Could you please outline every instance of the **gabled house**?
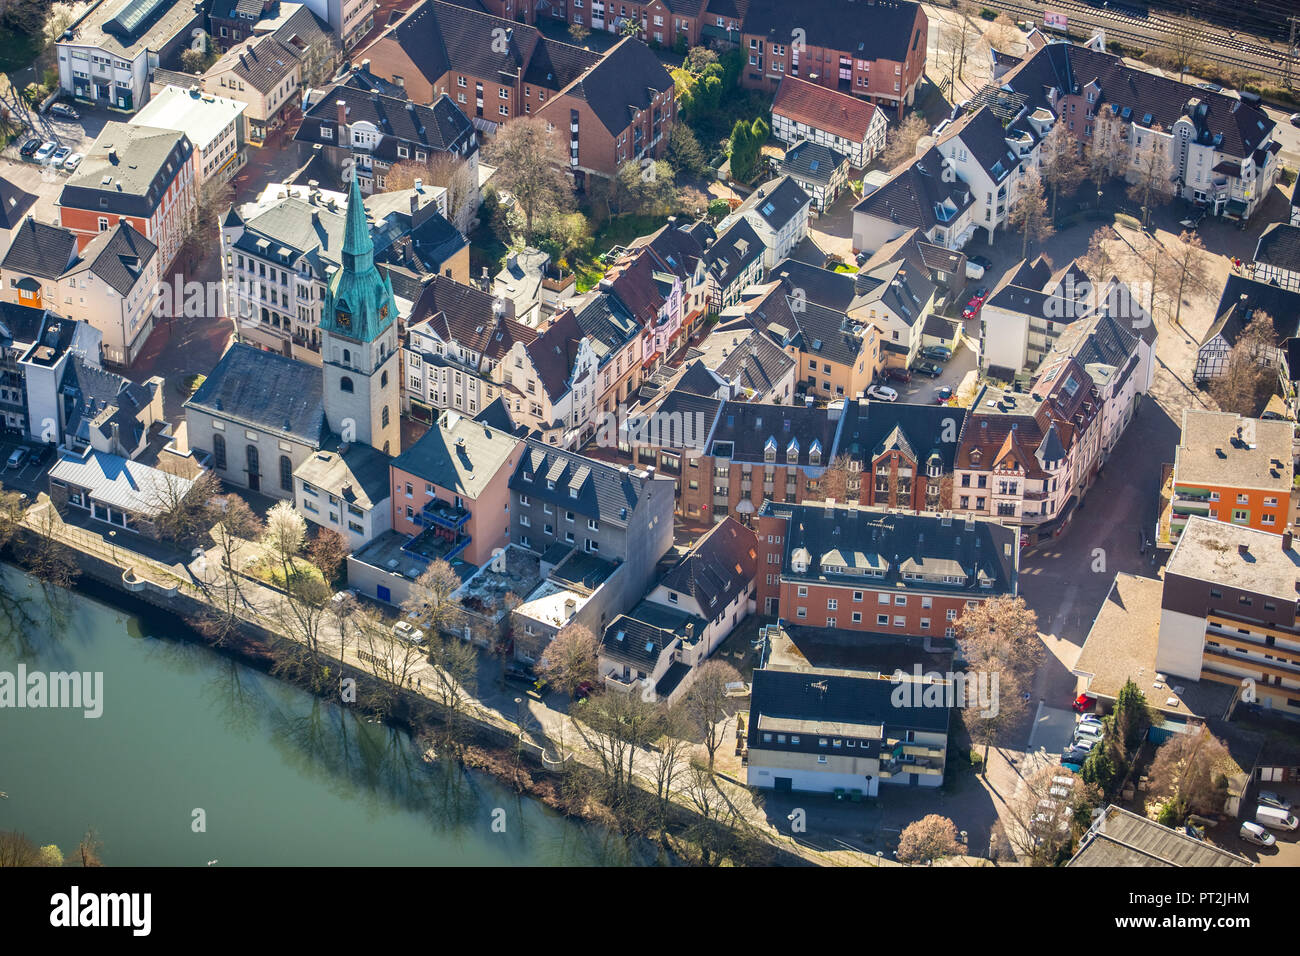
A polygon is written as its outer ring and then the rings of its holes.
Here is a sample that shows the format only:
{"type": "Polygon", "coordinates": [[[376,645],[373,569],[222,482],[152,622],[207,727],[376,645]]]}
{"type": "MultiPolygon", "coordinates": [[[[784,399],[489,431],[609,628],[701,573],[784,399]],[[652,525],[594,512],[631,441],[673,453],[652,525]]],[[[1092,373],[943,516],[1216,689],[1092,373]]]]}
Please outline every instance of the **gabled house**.
{"type": "Polygon", "coordinates": [[[1258,357],[1260,363],[1276,370],[1282,381],[1293,381],[1300,368],[1300,292],[1285,289],[1280,286],[1235,274],[1229,274],[1216,309],[1216,317],[1198,345],[1194,379],[1200,383],[1225,374],[1231,350],[1244,330],[1257,315],[1267,315],[1272,321],[1275,344],[1258,357]]]}
{"type": "Polygon", "coordinates": [[[713,232],[706,223],[678,223],[675,217],[670,217],[666,225],[651,235],[633,240],[629,247],[634,251],[641,248],[646,248],[658,268],[676,276],[682,284],[683,310],[681,329],[683,336],[689,336],[697,322],[710,310],[708,270],[704,258],[713,232]]]}
{"type": "Polygon", "coordinates": [[[1266,227],[1257,244],[1253,263],[1254,269],[1253,277],[1258,281],[1275,284],[1290,292],[1300,292],[1300,226],[1284,223],[1273,223],[1266,227]]]}
{"type": "Polygon", "coordinates": [[[742,291],[762,280],[765,249],[764,243],[747,219],[743,217],[733,222],[727,229],[709,244],[702,258],[708,279],[709,311],[717,313],[739,301],[742,291]]]}
{"type": "Polygon", "coordinates": [[[1150,324],[1149,315],[1123,284],[1112,284],[1100,293],[1079,262],[1073,261],[1053,273],[1045,258],[1040,256],[1032,260],[1025,260],[1004,275],[987,296],[980,313],[981,327],[980,364],[985,371],[993,370],[1008,379],[1022,370],[1033,370],[1051,353],[1062,332],[1100,307],[1108,309],[1121,321],[1129,321],[1135,329],[1150,324]]]}
{"type": "MultiPolygon", "coordinates": [[[[793,401],[797,361],[784,350],[768,335],[746,323],[733,327],[716,326],[709,335],[687,350],[685,361],[697,368],[707,369],[718,383],[712,393],[719,392],[728,398],[743,399],[765,404],[789,404],[793,401]]],[[[679,382],[678,387],[699,387],[679,382]]]]}
{"type": "Polygon", "coordinates": [[[444,409],[474,416],[499,398],[513,406],[522,395],[523,384],[511,381],[511,366],[506,360],[516,343],[529,344],[537,338],[537,331],[513,320],[513,303],[445,277],[433,276],[423,285],[407,321],[402,353],[404,371],[403,410],[415,420],[431,425],[444,409]]]}
{"type": "Polygon", "coordinates": [[[390,456],[361,442],[313,452],[293,472],[295,509],[308,521],[321,528],[327,528],[342,535],[350,552],[357,552],[376,537],[392,528],[389,480],[390,456]]]}
{"type": "Polygon", "coordinates": [[[103,360],[123,367],[132,364],[152,331],[160,268],[156,246],[137,231],[127,220],[120,220],[116,226],[96,235],[79,253],[77,235],[71,230],[26,219],[17,230],[0,266],[1,299],[36,308],[45,307],[95,327],[103,336],[103,360]]]}
{"type": "Polygon", "coordinates": [[[609,285],[574,302],[571,309],[586,343],[596,358],[594,373],[594,408],[607,414],[615,413],[635,392],[640,382],[644,344],[642,340],[643,327],[609,285]]]}
{"type": "Polygon", "coordinates": [[[565,448],[575,448],[594,433],[599,385],[598,369],[600,358],[572,309],[566,308],[555,315],[535,339],[529,343],[517,338],[504,362],[504,372],[514,406],[511,410],[514,419],[540,435],[545,443],[565,448]]]}
{"type": "Polygon", "coordinates": [[[827,147],[847,157],[851,168],[862,170],[884,149],[888,122],[883,110],[859,98],[788,74],[780,80],[772,107],[772,136],[789,146],[803,140],[827,147]]]}
{"type": "Polygon", "coordinates": [[[820,215],[848,188],[849,157],[827,146],[806,140],[800,140],[788,148],[778,166],[779,175],[790,177],[811,199],[813,208],[820,215]]]}
{"type": "Polygon", "coordinates": [[[640,358],[643,373],[650,374],[678,351],[685,337],[682,330],[682,322],[685,306],[685,286],[676,273],[659,268],[653,255],[645,250],[631,253],[611,268],[600,285],[616,298],[643,329],[640,358]]]}
{"type": "Polygon", "coordinates": [[[974,195],[970,185],[955,176],[945,176],[945,159],[937,147],[932,147],[923,154],[892,170],[887,181],[871,191],[864,183],[864,196],[853,209],[853,251],[872,254],[886,243],[917,229],[927,242],[954,250],[964,248],[974,235],[977,226],[974,195]]]}
{"type": "Polygon", "coordinates": [[[791,176],[784,176],[779,179],[759,186],[719,224],[718,231],[723,232],[739,217],[746,218],[765,245],[763,266],[769,270],[788,257],[794,249],[808,234],[812,198],[791,176]]]}

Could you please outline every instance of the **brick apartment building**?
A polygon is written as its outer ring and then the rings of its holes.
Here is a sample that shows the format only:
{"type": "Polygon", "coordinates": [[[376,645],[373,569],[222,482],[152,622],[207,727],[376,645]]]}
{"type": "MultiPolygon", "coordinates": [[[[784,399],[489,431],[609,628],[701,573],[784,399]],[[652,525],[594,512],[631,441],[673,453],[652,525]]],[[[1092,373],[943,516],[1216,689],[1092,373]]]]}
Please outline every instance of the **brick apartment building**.
{"type": "Polygon", "coordinates": [[[924,76],[927,51],[928,20],[920,4],[903,0],[859,0],[850,4],[831,0],[806,0],[795,5],[782,0],[751,0],[744,13],[740,46],[747,58],[740,77],[744,88],[775,92],[783,76],[793,76],[891,108],[913,105],[917,86],[924,76]]]}
{"type": "Polygon", "coordinates": [[[756,574],[756,605],[760,612],[800,625],[919,638],[956,636],[956,623],[963,611],[992,597],[1016,595],[1018,584],[1019,554],[1016,529],[973,516],[919,515],[826,504],[781,504],[766,502],[756,516],[758,567],[756,574]]]}

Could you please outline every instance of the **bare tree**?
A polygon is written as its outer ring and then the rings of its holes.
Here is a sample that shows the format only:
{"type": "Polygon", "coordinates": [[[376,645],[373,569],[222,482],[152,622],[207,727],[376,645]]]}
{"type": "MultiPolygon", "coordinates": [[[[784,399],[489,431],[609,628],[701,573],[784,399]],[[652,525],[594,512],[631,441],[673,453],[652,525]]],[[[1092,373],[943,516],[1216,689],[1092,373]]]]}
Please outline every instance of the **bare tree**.
{"type": "Polygon", "coordinates": [[[350,552],[347,542],[339,532],[328,528],[319,528],[307,547],[307,558],[319,570],[326,581],[331,582],[336,580],[350,552]]]}
{"type": "Polygon", "coordinates": [[[0,836],[0,868],[25,867],[34,867],[42,865],[40,849],[35,842],[19,831],[1,831],[0,836]]]}
{"type": "Polygon", "coordinates": [[[1174,301],[1174,323],[1180,324],[1181,310],[1185,298],[1196,298],[1212,293],[1208,256],[1201,240],[1196,233],[1184,229],[1179,236],[1176,244],[1172,250],[1167,249],[1160,262],[1163,269],[1162,284],[1168,288],[1174,301]]]}
{"type": "Polygon", "coordinates": [[[218,645],[239,626],[240,612],[249,605],[243,591],[243,576],[238,565],[238,555],[248,543],[257,540],[264,532],[262,523],[240,496],[232,494],[214,500],[213,509],[216,519],[209,531],[215,544],[218,564],[215,583],[209,579],[204,581],[209,595],[208,607],[200,623],[200,630],[218,645]]]}
{"type": "Polygon", "coordinates": [[[151,506],[158,510],[153,520],[161,538],[180,545],[190,544],[209,530],[215,517],[212,501],[221,493],[221,483],[213,471],[203,471],[192,481],[180,475],[160,469],[151,494],[151,506]]]}
{"type": "Polygon", "coordinates": [[[1182,825],[1189,813],[1214,814],[1222,812],[1227,791],[1228,776],[1238,770],[1225,744],[1214,736],[1202,725],[1197,731],[1183,734],[1174,734],[1157,750],[1148,773],[1150,798],[1158,801],[1166,807],[1162,821],[1172,826],[1182,825]]]}
{"type": "Polygon", "coordinates": [[[1094,127],[1094,134],[1086,140],[1081,161],[1085,177],[1096,190],[1099,213],[1105,185],[1115,176],[1115,156],[1109,145],[1109,140],[1104,131],[1107,122],[1100,114],[1094,127]]]}
{"type": "Polygon", "coordinates": [[[1007,225],[1023,233],[1022,258],[1027,257],[1030,242],[1040,243],[1054,234],[1055,230],[1050,217],[1042,180],[1037,170],[1031,168],[1023,176],[1018,188],[1018,194],[1008,214],[1007,225]]]}
{"type": "Polygon", "coordinates": [[[1025,605],[1024,598],[1003,596],[986,600],[974,607],[965,608],[956,622],[956,632],[971,673],[981,673],[998,680],[996,706],[982,709],[968,708],[962,712],[973,741],[984,745],[983,771],[986,775],[989,747],[1015,726],[1025,706],[1022,694],[1031,684],[1044,652],[1043,644],[1038,635],[1036,613],[1025,605]]]}
{"type": "Polygon", "coordinates": [[[537,670],[558,689],[572,696],[583,683],[596,681],[597,675],[597,656],[599,648],[599,641],[590,629],[580,624],[570,624],[555,637],[547,647],[537,670]]]}
{"type": "Polygon", "coordinates": [[[822,480],[825,500],[833,500],[841,502],[858,501],[860,496],[862,475],[861,465],[845,452],[834,459],[824,473],[822,480]]]}
{"type": "Polygon", "coordinates": [[[276,665],[273,671],[304,681],[316,693],[330,684],[331,671],[324,642],[329,621],[329,589],[320,578],[312,574],[296,574],[288,580],[283,594],[271,603],[265,614],[275,628],[289,638],[284,656],[276,665]]]}
{"type": "MultiPolygon", "coordinates": [[[[214,176],[197,189],[195,203],[188,217],[183,222],[180,252],[193,267],[220,239],[219,225],[222,216],[231,206],[234,199],[234,187],[232,182],[214,176]]],[[[180,303],[176,303],[176,309],[180,310],[180,303]]]]}
{"type": "Polygon", "coordinates": [[[88,827],[78,846],[78,857],[83,868],[103,866],[100,856],[102,848],[102,843],[93,827],[88,827]]]}
{"type": "Polygon", "coordinates": [[[391,714],[400,693],[411,687],[413,670],[424,660],[424,652],[413,644],[395,639],[388,621],[372,607],[353,607],[347,622],[356,638],[358,654],[377,679],[378,684],[368,703],[371,709],[379,715],[391,714]]]}
{"type": "Polygon", "coordinates": [[[715,659],[706,662],[697,669],[696,675],[683,700],[684,710],[702,737],[708,757],[707,766],[711,772],[714,766],[716,753],[722,743],[724,726],[728,716],[727,684],[740,681],[740,675],[734,667],[724,661],[715,659]]]}
{"type": "Polygon", "coordinates": [[[1063,771],[1061,767],[1038,755],[1022,775],[1022,779],[1014,795],[1007,801],[1003,835],[1022,862],[1039,867],[1054,866],[1068,852],[1080,830],[1078,818],[1087,819],[1087,809],[1100,796],[1089,789],[1077,775],[1063,771]]]}
{"type": "Polygon", "coordinates": [[[26,509],[25,495],[10,491],[0,492],[0,548],[4,547],[11,541],[21,525],[26,509]]]}
{"type": "Polygon", "coordinates": [[[1180,72],[1180,80],[1204,52],[1204,39],[1210,32],[1208,24],[1178,18],[1162,31],[1164,41],[1159,48],[1159,54],[1167,66],[1180,72]]]}
{"type": "Polygon", "coordinates": [[[477,676],[477,653],[473,644],[456,636],[431,635],[429,639],[430,662],[434,665],[435,681],[435,697],[441,706],[447,739],[454,749],[459,746],[457,739],[468,696],[475,692],[477,676]]]}
{"type": "Polygon", "coordinates": [[[952,820],[936,814],[929,814],[911,823],[901,833],[897,852],[898,860],[909,863],[926,863],[946,857],[964,854],[965,848],[959,839],[957,830],[952,820]]]}
{"type": "Polygon", "coordinates": [[[1080,260],[1081,264],[1094,281],[1105,283],[1114,272],[1117,263],[1109,245],[1114,239],[1114,228],[1108,225],[1098,227],[1089,238],[1088,250],[1080,260]]]}
{"type": "Polygon", "coordinates": [[[1005,53],[1013,53],[1023,45],[1023,34],[1009,16],[1005,13],[1000,13],[984,33],[984,39],[992,49],[1005,53]]]}
{"type": "Polygon", "coordinates": [[[930,132],[929,124],[921,113],[913,112],[903,119],[901,123],[887,131],[886,145],[881,154],[882,164],[888,169],[892,169],[909,161],[915,157],[917,145],[921,138],[930,132]]]}
{"type": "Polygon", "coordinates": [[[1209,391],[1221,410],[1251,417],[1257,415],[1280,383],[1276,366],[1277,337],[1272,316],[1257,310],[1231,347],[1223,374],[1211,380],[1209,391]]]}
{"type": "Polygon", "coordinates": [[[734,850],[736,843],[736,829],[744,826],[744,820],[739,814],[735,803],[729,799],[711,769],[702,763],[692,762],[685,774],[684,791],[700,819],[687,833],[700,850],[701,861],[705,866],[720,864],[728,851],[734,850]]]}
{"type": "Polygon", "coordinates": [[[620,804],[627,798],[633,787],[635,757],[639,750],[648,750],[662,735],[662,714],[659,708],[636,693],[610,692],[589,697],[575,706],[575,729],[597,758],[612,804],[620,804]]]}
{"type": "Polygon", "coordinates": [[[1086,169],[1080,155],[1080,146],[1063,121],[1057,121],[1040,145],[1041,175],[1045,185],[1051,189],[1051,222],[1056,223],[1059,196],[1062,191],[1069,195],[1085,180],[1086,169]]]}
{"type": "Polygon", "coordinates": [[[508,193],[518,205],[524,219],[524,239],[530,242],[535,234],[535,226],[550,209],[568,204],[571,200],[569,185],[562,171],[568,155],[561,142],[559,130],[548,129],[549,123],[544,118],[520,117],[500,128],[485,151],[487,161],[498,168],[495,177],[498,190],[508,193]]]}
{"type": "Polygon", "coordinates": [[[665,706],[661,705],[662,721],[659,727],[661,734],[652,749],[653,758],[652,771],[660,817],[659,824],[661,830],[667,826],[669,809],[675,784],[685,765],[692,745],[688,739],[691,729],[691,722],[681,705],[665,706]]]}
{"type": "Polygon", "coordinates": [[[446,190],[447,218],[463,233],[469,233],[473,217],[479,206],[481,198],[477,179],[469,164],[452,152],[434,153],[429,163],[429,182],[446,190]]]}
{"type": "Polygon", "coordinates": [[[408,599],[402,606],[402,611],[431,637],[443,634],[461,635],[463,631],[464,610],[454,595],[463,583],[459,575],[446,559],[433,560],[414,582],[408,599]]]}
{"type": "Polygon", "coordinates": [[[317,88],[325,85],[330,81],[343,57],[343,48],[336,34],[332,32],[321,32],[302,54],[301,61],[301,86],[308,89],[317,88]]]}
{"type": "Polygon", "coordinates": [[[34,577],[45,585],[68,589],[81,574],[72,550],[61,541],[64,524],[54,501],[47,499],[31,511],[28,525],[34,533],[34,540],[31,547],[19,550],[19,558],[34,577]]]}

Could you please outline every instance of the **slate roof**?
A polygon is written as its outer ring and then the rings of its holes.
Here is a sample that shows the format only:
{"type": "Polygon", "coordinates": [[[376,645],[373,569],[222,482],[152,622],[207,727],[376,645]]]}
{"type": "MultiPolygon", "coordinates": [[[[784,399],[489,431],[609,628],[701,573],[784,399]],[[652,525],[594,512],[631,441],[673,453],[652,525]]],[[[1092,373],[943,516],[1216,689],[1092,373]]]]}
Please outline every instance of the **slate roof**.
{"type": "Polygon", "coordinates": [[[580,345],[585,335],[572,309],[566,308],[554,316],[549,326],[534,340],[526,344],[525,348],[542,386],[553,401],[563,395],[568,389],[580,345]]]}
{"type": "Polygon", "coordinates": [[[891,436],[901,435],[913,452],[919,469],[924,470],[931,457],[937,455],[942,464],[943,474],[951,473],[956,458],[958,443],[967,414],[965,408],[904,402],[875,402],[866,400],[847,402],[844,411],[845,419],[835,451],[836,456],[846,454],[867,467],[881,454],[891,436]]]}
{"type": "Polygon", "coordinates": [[[622,349],[624,345],[642,332],[642,326],[621,303],[617,297],[605,292],[597,292],[585,301],[576,303],[572,308],[578,325],[588,340],[602,365],[622,349]]]}
{"type": "Polygon", "coordinates": [[[509,482],[510,489],[618,527],[626,527],[651,479],[644,473],[598,461],[530,438],[525,440],[522,457],[509,482]],[[570,492],[573,487],[579,492],[575,498],[570,492]],[[548,481],[554,482],[554,490],[548,488],[548,481]]]}
{"type": "Polygon", "coordinates": [[[338,494],[346,502],[364,510],[370,510],[389,499],[391,495],[389,476],[390,456],[363,443],[351,443],[343,454],[338,451],[317,451],[308,456],[294,472],[294,477],[303,480],[314,487],[338,494]]]}
{"type": "Polygon", "coordinates": [[[431,428],[413,445],[392,461],[393,468],[411,473],[423,479],[468,498],[476,498],[500,470],[512,460],[520,440],[513,435],[467,417],[450,415],[431,428]]]}
{"type": "Polygon", "coordinates": [[[863,270],[854,277],[854,286],[856,294],[849,311],[856,313],[864,307],[870,307],[877,304],[888,309],[910,326],[920,318],[937,289],[924,272],[909,268],[906,261],[901,258],[895,261],[863,270]]]}
{"type": "Polygon", "coordinates": [[[309,107],[295,136],[295,141],[337,146],[340,142],[337,101],[345,102],[347,124],[366,122],[375,126],[382,134],[379,142],[372,151],[378,157],[391,161],[399,160],[396,149],[398,143],[427,148],[431,152],[453,152],[461,156],[476,143],[476,133],[469,119],[445,92],[430,106],[418,105],[406,99],[366,92],[348,84],[336,84],[321,94],[321,98],[309,107]],[[330,138],[321,136],[322,127],[332,130],[330,138]]]}
{"type": "Polygon", "coordinates": [[[772,230],[779,233],[793,218],[801,213],[807,215],[806,208],[812,200],[793,178],[788,175],[757,187],[729,217],[751,214],[758,216],[772,230]]]}
{"type": "Polygon", "coordinates": [[[42,223],[32,218],[26,218],[13,233],[11,242],[1,264],[0,268],[46,279],[56,279],[63,274],[76,256],[77,243],[76,234],[61,226],[42,223]]]}
{"type": "Polygon", "coordinates": [[[706,267],[723,289],[735,282],[753,262],[763,256],[766,246],[746,218],[739,218],[706,250],[703,259],[706,267]]]}
{"type": "Polygon", "coordinates": [[[876,106],[861,99],[794,76],[786,75],[780,81],[772,107],[773,113],[788,117],[792,120],[846,139],[860,144],[865,140],[876,111],[876,106]]]}
{"type": "Polygon", "coordinates": [[[733,460],[762,464],[769,441],[776,446],[776,464],[789,465],[788,452],[793,445],[797,453],[794,463],[803,466],[811,465],[810,455],[815,448],[820,452],[820,464],[812,467],[823,467],[830,464],[837,427],[827,408],[728,401],[723,406],[713,433],[709,453],[714,457],[729,457],[733,460]],[[728,449],[719,447],[723,442],[730,446],[730,455],[720,455],[728,449]]]}
{"type": "Polygon", "coordinates": [[[769,281],[781,280],[789,296],[797,289],[802,290],[804,300],[835,311],[847,312],[855,297],[855,277],[851,274],[835,272],[792,259],[786,259],[776,265],[769,275],[769,281]]]}
{"type": "Polygon", "coordinates": [[[1120,57],[1071,44],[1050,43],[1028,55],[1023,62],[1006,73],[1001,80],[1003,87],[1028,96],[1028,107],[1048,106],[1047,91],[1053,88],[1082,95],[1084,87],[1096,80],[1101,88],[1097,109],[1109,109],[1122,117],[1125,109],[1130,111],[1128,119],[1150,126],[1158,125],[1167,131],[1186,113],[1189,102],[1196,98],[1205,110],[1196,119],[1199,143],[1211,144],[1221,136],[1215,151],[1242,159],[1251,155],[1276,125],[1264,111],[1231,95],[1203,90],[1168,77],[1126,67],[1120,57]],[[1149,114],[1150,124],[1140,122],[1149,114]]]}
{"type": "Polygon", "coordinates": [[[874,587],[909,588],[995,595],[1015,593],[1017,585],[1016,556],[1019,547],[1018,529],[987,519],[970,519],[865,508],[846,508],[812,504],[788,505],[765,502],[759,514],[790,514],[782,577],[851,586],[854,581],[871,581],[874,587]],[[838,551],[841,559],[855,555],[856,562],[844,561],[847,566],[885,566],[884,578],[868,578],[846,573],[828,573],[822,569],[823,560],[838,551]],[[901,572],[918,568],[958,571],[966,578],[963,584],[903,581],[901,572]],[[790,556],[801,548],[810,555],[806,572],[795,573],[790,556]],[[980,577],[993,581],[989,589],[978,586],[980,577]]]}
{"type": "Polygon", "coordinates": [[[907,228],[917,227],[927,232],[937,225],[945,225],[954,220],[972,204],[973,198],[969,187],[961,181],[944,182],[942,177],[943,155],[933,147],[924,154],[895,169],[887,182],[864,196],[854,208],[854,212],[890,221],[907,228]],[[947,220],[940,220],[938,212],[940,208],[952,211],[947,220]]]}
{"type": "Polygon", "coordinates": [[[429,0],[412,9],[405,17],[389,28],[366,51],[354,53],[354,59],[373,58],[373,46],[386,41],[397,42],[430,84],[435,83],[450,71],[491,79],[522,72],[527,83],[558,91],[570,83],[584,70],[601,60],[599,54],[547,39],[535,27],[502,19],[472,8],[438,0],[429,0]],[[496,28],[508,30],[506,50],[488,41],[496,28]]]}
{"type": "MultiPolygon", "coordinates": [[[[756,329],[749,331],[729,331],[716,328],[713,332],[688,352],[687,360],[697,359],[728,383],[738,380],[741,388],[750,389],[762,396],[784,379],[795,365],[795,361],[767,335],[756,329]]],[[[677,387],[685,387],[680,380],[677,387]]]]}
{"type": "Polygon", "coordinates": [[[694,643],[702,636],[707,624],[703,619],[675,608],[670,608],[647,601],[643,601],[628,613],[619,615],[606,627],[602,637],[600,654],[604,657],[648,672],[652,671],[665,650],[677,641],[694,643]],[[693,628],[688,636],[687,625],[693,628]]]}
{"type": "Polygon", "coordinates": [[[319,448],[325,429],[323,401],[323,379],[319,368],[284,356],[237,342],[231,346],[195,393],[183,406],[206,412],[215,417],[231,420],[273,434],[282,434],[319,448]]]}
{"type": "Polygon", "coordinates": [[[1284,223],[1272,223],[1266,227],[1258,242],[1255,257],[1255,262],[1270,265],[1283,270],[1300,273],[1300,227],[1284,223]]]}
{"type": "Polygon", "coordinates": [[[22,189],[4,177],[0,175],[0,229],[11,229],[17,226],[22,220],[27,211],[36,201],[36,196],[22,189]]]}
{"type": "Polygon", "coordinates": [[[1007,143],[1007,134],[1001,122],[990,108],[983,106],[973,112],[966,113],[946,130],[939,142],[944,143],[958,137],[973,158],[997,185],[1004,182],[1020,163],[1020,159],[1007,143]]]}
{"type": "Polygon", "coordinates": [[[661,268],[676,275],[685,282],[690,281],[699,262],[705,254],[705,246],[692,231],[670,222],[648,237],[643,237],[633,241],[632,247],[646,247],[661,268]]]}
{"type": "Polygon", "coordinates": [[[756,534],[729,515],[707,531],[677,564],[660,579],[659,583],[668,589],[691,596],[704,613],[715,621],[724,613],[735,598],[753,585],[757,565],[756,534]]]}
{"type": "Polygon", "coordinates": [[[688,358],[686,368],[681,376],[674,385],[674,390],[679,390],[702,396],[713,396],[724,383],[719,380],[703,361],[698,359],[692,360],[688,358]]]}
{"type": "Polygon", "coordinates": [[[782,174],[794,177],[797,181],[808,182],[823,186],[829,185],[836,171],[848,164],[848,157],[826,146],[802,139],[787,150],[780,164],[780,170],[782,174]]]}
{"type": "Polygon", "coordinates": [[[495,310],[493,295],[472,286],[465,285],[445,276],[433,276],[424,284],[407,320],[408,330],[427,322],[431,330],[445,342],[455,341],[470,351],[499,360],[519,341],[529,344],[538,338],[537,331],[495,310]]]}
{"type": "Polygon", "coordinates": [[[1216,319],[1200,342],[1203,346],[1220,334],[1230,346],[1235,343],[1256,312],[1262,311],[1272,318],[1275,332],[1282,343],[1300,335],[1300,293],[1285,290],[1279,286],[1231,273],[1227,279],[1216,310],[1216,319]]]}
{"type": "Polygon", "coordinates": [[[621,134],[633,120],[635,112],[652,109],[654,95],[674,90],[674,81],[657,56],[640,39],[625,37],[607,51],[603,57],[561,92],[585,101],[605,129],[615,137],[621,134]]]}
{"type": "Polygon", "coordinates": [[[71,274],[87,268],[122,296],[129,295],[157,252],[157,246],[141,234],[127,220],[119,220],[117,227],[97,234],[81,253],[80,260],[64,274],[71,274]]]}
{"type": "Polygon", "coordinates": [[[864,347],[864,339],[854,331],[854,323],[842,312],[809,301],[804,303],[803,309],[793,313],[799,333],[797,344],[805,356],[813,357],[847,366],[855,366],[864,347]]]}
{"type": "Polygon", "coordinates": [[[86,153],[86,157],[65,183],[59,198],[59,205],[97,211],[102,210],[149,219],[180,168],[191,160],[193,148],[187,136],[181,132],[109,121],[86,153]],[[100,206],[100,197],[107,199],[107,206],[100,206]]]}
{"type": "MultiPolygon", "coordinates": [[[[901,62],[907,59],[911,46],[920,4],[901,0],[889,3],[862,3],[846,4],[837,0],[803,0],[795,5],[785,0],[749,0],[743,14],[742,33],[765,37],[771,42],[786,43],[797,28],[804,31],[805,43],[809,46],[847,52],[855,58],[869,61],[884,58],[901,62]]],[[[714,14],[714,5],[709,3],[708,12],[714,14]]],[[[927,40],[922,35],[920,44],[927,40]]]]}

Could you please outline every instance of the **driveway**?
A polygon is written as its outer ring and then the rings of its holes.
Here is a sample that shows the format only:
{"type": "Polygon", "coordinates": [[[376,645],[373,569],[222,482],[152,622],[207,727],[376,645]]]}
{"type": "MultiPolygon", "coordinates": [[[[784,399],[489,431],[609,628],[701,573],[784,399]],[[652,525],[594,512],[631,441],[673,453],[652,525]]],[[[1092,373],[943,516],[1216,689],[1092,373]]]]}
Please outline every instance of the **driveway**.
{"type": "Polygon", "coordinates": [[[810,236],[819,248],[829,256],[839,255],[847,264],[853,264],[852,236],[853,208],[858,201],[851,191],[844,191],[828,209],[810,222],[810,236]]]}
{"type": "Polygon", "coordinates": [[[1037,712],[1029,738],[1028,750],[1045,749],[1049,756],[1060,754],[1073,738],[1076,723],[1073,711],[1040,705],[1037,712]]]}

